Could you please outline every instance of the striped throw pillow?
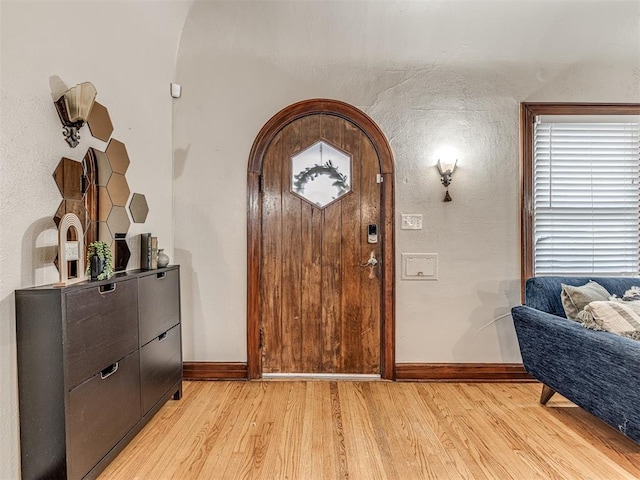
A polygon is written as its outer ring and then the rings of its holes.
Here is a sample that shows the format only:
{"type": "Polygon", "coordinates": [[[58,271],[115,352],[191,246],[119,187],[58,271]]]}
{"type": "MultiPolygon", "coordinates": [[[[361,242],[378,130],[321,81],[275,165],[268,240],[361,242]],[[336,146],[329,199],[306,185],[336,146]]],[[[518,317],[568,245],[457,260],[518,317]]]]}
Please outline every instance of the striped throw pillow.
{"type": "Polygon", "coordinates": [[[596,330],[606,331],[623,336],[640,340],[640,301],[627,302],[613,301],[593,301],[588,304],[578,316],[578,320],[582,322],[585,327],[596,330]]]}

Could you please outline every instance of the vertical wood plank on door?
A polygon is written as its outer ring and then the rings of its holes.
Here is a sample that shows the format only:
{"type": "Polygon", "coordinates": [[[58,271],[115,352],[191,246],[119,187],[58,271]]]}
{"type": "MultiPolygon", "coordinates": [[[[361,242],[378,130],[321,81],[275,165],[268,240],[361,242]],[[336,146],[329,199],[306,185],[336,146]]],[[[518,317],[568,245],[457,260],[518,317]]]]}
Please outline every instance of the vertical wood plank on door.
{"type": "MultiPolygon", "coordinates": [[[[262,306],[261,297],[261,283],[262,236],[261,232],[262,222],[258,220],[261,216],[262,198],[260,191],[261,175],[255,172],[248,172],[248,210],[247,214],[248,244],[248,268],[247,315],[248,319],[260,319],[262,306]],[[255,267],[260,264],[260,268],[255,267]]],[[[248,371],[248,377],[252,379],[259,378],[262,373],[262,354],[260,346],[260,322],[249,321],[247,327],[248,371]]]]}
{"type": "Polygon", "coordinates": [[[360,221],[360,194],[361,170],[360,139],[363,135],[357,127],[350,123],[343,121],[343,143],[339,146],[352,155],[352,171],[351,178],[352,192],[341,199],[342,209],[342,290],[343,294],[341,308],[343,345],[349,347],[341,350],[340,367],[343,373],[358,373],[362,371],[361,353],[362,349],[362,339],[360,330],[361,316],[361,269],[360,265],[363,261],[363,253],[360,232],[363,227],[360,221]]]}
{"type": "MultiPolygon", "coordinates": [[[[302,266],[301,279],[302,296],[301,300],[302,342],[301,372],[322,372],[322,347],[323,343],[322,320],[322,267],[321,263],[322,247],[322,225],[323,217],[321,209],[307,202],[301,201],[302,266]]],[[[311,116],[301,119],[300,142],[302,150],[319,140],[321,133],[321,121],[319,116],[311,116]]]]}
{"type": "Polygon", "coordinates": [[[304,122],[294,122],[282,129],[282,147],[281,160],[282,210],[283,220],[282,243],[283,247],[282,266],[282,321],[281,370],[287,372],[301,372],[301,360],[303,356],[302,340],[301,299],[302,295],[301,278],[302,260],[301,227],[301,206],[302,200],[291,192],[291,156],[300,150],[300,131],[304,129],[304,122]]]}
{"type": "Polygon", "coordinates": [[[274,139],[265,155],[262,174],[263,189],[262,242],[262,253],[261,284],[263,344],[262,352],[263,360],[263,372],[274,373],[281,371],[281,359],[282,331],[281,318],[282,278],[282,207],[281,203],[282,141],[282,131],[274,139]]]}
{"type": "Polygon", "coordinates": [[[340,335],[342,330],[341,319],[341,270],[342,266],[340,245],[341,241],[341,212],[340,203],[335,203],[324,209],[323,222],[324,235],[322,245],[322,319],[323,341],[323,373],[340,373],[338,361],[342,347],[340,335]]]}
{"type": "Polygon", "coordinates": [[[322,372],[322,347],[323,343],[322,318],[322,267],[321,263],[322,245],[322,228],[323,216],[321,210],[305,202],[302,202],[302,255],[303,259],[302,274],[302,316],[302,368],[301,372],[307,372],[311,373],[322,372]]]}
{"type": "MultiPolygon", "coordinates": [[[[370,269],[362,269],[361,274],[362,283],[360,303],[361,307],[361,317],[360,332],[362,340],[361,358],[362,362],[362,373],[380,373],[380,336],[381,280],[380,276],[381,266],[379,263],[375,268],[373,278],[369,278],[370,269]]],[[[370,224],[377,224],[379,233],[381,229],[380,220],[380,186],[377,182],[377,174],[380,173],[380,168],[375,150],[370,140],[362,134],[360,150],[362,158],[362,166],[360,187],[362,200],[361,205],[361,222],[363,226],[361,234],[361,242],[365,251],[363,256],[368,257],[372,250],[379,262],[381,258],[381,250],[380,245],[383,240],[380,235],[376,244],[368,244],[366,226],[370,224]]]]}
{"type": "MultiPolygon", "coordinates": [[[[342,222],[342,201],[336,201],[326,207],[323,211],[322,271],[322,319],[324,343],[323,354],[323,371],[330,373],[343,372],[340,368],[340,361],[343,344],[341,336],[342,330],[342,278],[341,271],[343,267],[341,234],[342,222]]],[[[335,116],[321,115],[321,136],[334,145],[341,145],[342,130],[340,126],[340,120],[335,116]]]]}

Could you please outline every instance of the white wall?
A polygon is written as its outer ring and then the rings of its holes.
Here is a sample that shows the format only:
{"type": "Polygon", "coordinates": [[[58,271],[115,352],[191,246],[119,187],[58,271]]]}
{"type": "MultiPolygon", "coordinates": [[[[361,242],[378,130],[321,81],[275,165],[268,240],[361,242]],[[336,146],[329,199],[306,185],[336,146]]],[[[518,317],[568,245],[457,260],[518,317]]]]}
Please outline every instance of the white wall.
{"type": "Polygon", "coordinates": [[[437,252],[440,257],[438,282],[397,282],[397,361],[406,362],[519,362],[520,358],[510,316],[491,322],[520,302],[519,256],[518,109],[521,101],[640,102],[640,4],[636,1],[502,1],[342,2],[196,2],[186,22],[178,54],[177,76],[185,91],[174,107],[174,175],[175,257],[183,268],[183,331],[185,360],[246,361],[246,171],[250,146],[261,127],[275,112],[296,101],[317,97],[335,98],[353,104],[372,116],[389,138],[396,160],[396,213],[423,213],[425,229],[421,231],[396,230],[398,259],[401,252],[437,252]],[[442,203],[444,191],[434,166],[439,148],[447,144],[458,150],[459,166],[450,188],[453,203],[442,203]]]}
{"type": "MultiPolygon", "coordinates": [[[[173,255],[172,216],[172,100],[169,94],[169,83],[173,81],[178,41],[191,2],[133,1],[2,1],[0,5],[1,25],[0,184],[0,386],[0,479],[19,479],[19,456],[14,297],[14,289],[53,282],[58,278],[52,262],[55,255],[56,231],[52,218],[61,200],[52,173],[63,155],[80,161],[90,145],[103,149],[106,144],[92,139],[86,126],[81,131],[82,141],[75,150],[68,147],[61,134],[61,126],[53,104],[52,90],[59,91],[61,81],[71,86],[84,81],[92,81],[98,90],[98,101],[108,107],[115,128],[113,137],[125,142],[131,161],[126,177],[131,191],[145,194],[151,211],[145,224],[131,224],[130,237],[145,230],[154,232],[169,254],[173,255]]],[[[137,256],[129,267],[137,267],[137,256]]]]}

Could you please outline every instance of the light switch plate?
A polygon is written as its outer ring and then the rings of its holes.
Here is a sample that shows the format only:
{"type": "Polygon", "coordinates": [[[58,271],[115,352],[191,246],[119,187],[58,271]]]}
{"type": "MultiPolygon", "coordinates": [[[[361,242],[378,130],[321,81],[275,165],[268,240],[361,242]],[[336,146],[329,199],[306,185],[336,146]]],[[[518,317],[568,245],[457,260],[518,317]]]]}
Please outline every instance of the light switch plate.
{"type": "Polygon", "coordinates": [[[402,253],[402,280],[438,280],[438,253],[402,253]]]}
{"type": "Polygon", "coordinates": [[[401,229],[416,229],[418,230],[422,229],[422,214],[402,214],[402,220],[401,229]]]}

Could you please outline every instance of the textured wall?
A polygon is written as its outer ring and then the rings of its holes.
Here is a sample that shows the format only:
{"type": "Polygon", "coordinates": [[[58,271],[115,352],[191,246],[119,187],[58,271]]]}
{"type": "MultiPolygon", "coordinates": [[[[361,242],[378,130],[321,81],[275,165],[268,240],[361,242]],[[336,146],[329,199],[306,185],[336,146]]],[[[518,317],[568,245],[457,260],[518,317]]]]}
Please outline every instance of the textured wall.
{"type": "MultiPolygon", "coordinates": [[[[127,175],[131,192],[145,193],[150,209],[146,224],[131,224],[130,236],[145,231],[155,232],[171,256],[173,247],[172,228],[172,176],[171,131],[172,100],[169,94],[169,84],[173,79],[178,39],[191,2],[44,1],[4,1],[0,2],[1,27],[0,168],[0,385],[0,480],[19,479],[19,459],[14,298],[14,289],[55,281],[58,273],[51,263],[55,256],[56,232],[52,217],[62,199],[51,175],[63,155],[79,161],[90,145],[104,149],[104,143],[91,139],[87,126],[81,130],[82,142],[75,150],[68,147],[61,134],[61,125],[53,104],[53,94],[60,94],[62,81],[69,86],[92,80],[98,91],[98,101],[108,107],[115,128],[113,136],[126,144],[131,162],[127,175]]],[[[129,267],[137,266],[137,258],[129,267]]]]}
{"type": "Polygon", "coordinates": [[[520,358],[510,316],[491,322],[519,303],[518,106],[521,101],[640,102],[639,2],[597,1],[502,1],[268,2],[196,2],[185,24],[178,57],[177,74],[185,93],[174,107],[174,202],[176,260],[183,265],[184,352],[186,360],[241,361],[246,360],[246,169],[250,147],[261,126],[281,108],[300,100],[322,96],[342,100],[363,109],[378,123],[390,141],[396,159],[396,213],[421,213],[424,217],[424,231],[397,230],[398,261],[401,252],[434,252],[439,254],[439,282],[397,282],[397,361],[438,362],[518,362],[520,358]],[[441,203],[444,192],[434,167],[438,150],[447,144],[458,150],[459,166],[451,186],[452,204],[441,203]]]}

